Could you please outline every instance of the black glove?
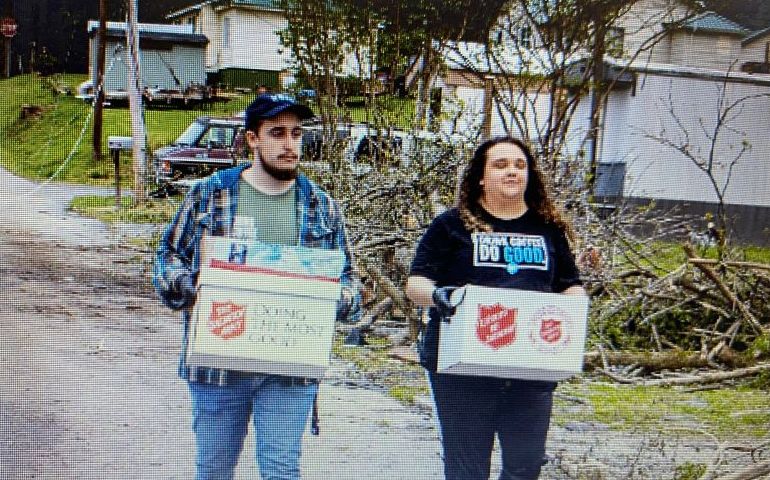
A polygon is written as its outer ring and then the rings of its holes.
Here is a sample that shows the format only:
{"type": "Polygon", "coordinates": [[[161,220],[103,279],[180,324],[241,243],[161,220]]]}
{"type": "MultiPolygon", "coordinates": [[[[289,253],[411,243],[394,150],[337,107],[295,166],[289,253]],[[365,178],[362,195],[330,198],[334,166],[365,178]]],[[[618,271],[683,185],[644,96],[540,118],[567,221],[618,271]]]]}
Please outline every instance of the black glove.
{"type": "Polygon", "coordinates": [[[174,279],[172,283],[172,288],[173,292],[186,299],[193,299],[196,295],[196,288],[192,278],[192,274],[181,274],[174,279]]]}
{"type": "Polygon", "coordinates": [[[336,321],[344,322],[350,312],[352,305],[353,300],[352,295],[348,289],[342,288],[340,299],[337,301],[336,308],[336,321]]]}
{"type": "Polygon", "coordinates": [[[435,307],[444,322],[450,322],[450,317],[454,315],[457,307],[451,303],[450,299],[452,292],[458,288],[453,286],[447,286],[435,288],[432,294],[432,299],[435,307]]]}

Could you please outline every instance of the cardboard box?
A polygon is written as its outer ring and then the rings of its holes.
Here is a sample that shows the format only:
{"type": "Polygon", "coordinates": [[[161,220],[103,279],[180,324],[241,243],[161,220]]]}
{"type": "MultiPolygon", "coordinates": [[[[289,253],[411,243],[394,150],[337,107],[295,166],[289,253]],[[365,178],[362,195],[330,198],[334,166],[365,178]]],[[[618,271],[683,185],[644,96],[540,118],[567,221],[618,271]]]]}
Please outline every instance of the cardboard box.
{"type": "Polygon", "coordinates": [[[203,259],[200,272],[198,297],[193,310],[187,353],[187,364],[245,371],[304,377],[321,378],[329,364],[334,333],[336,304],[341,292],[340,277],[344,263],[342,251],[272,245],[226,238],[208,237],[203,244],[203,259]]]}
{"type": "Polygon", "coordinates": [[[439,346],[438,371],[444,373],[554,381],[562,380],[582,371],[589,301],[586,296],[553,294],[511,289],[491,288],[469,285],[452,293],[452,301],[459,305],[450,323],[442,323],[439,346]]]}

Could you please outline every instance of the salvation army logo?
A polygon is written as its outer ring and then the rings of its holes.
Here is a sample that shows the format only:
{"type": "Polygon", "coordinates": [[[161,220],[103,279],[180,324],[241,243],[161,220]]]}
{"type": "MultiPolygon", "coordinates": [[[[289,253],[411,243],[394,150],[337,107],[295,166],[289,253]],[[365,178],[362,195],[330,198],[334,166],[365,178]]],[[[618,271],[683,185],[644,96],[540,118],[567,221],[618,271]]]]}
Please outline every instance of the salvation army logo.
{"type": "Polygon", "coordinates": [[[516,340],[516,325],[517,309],[513,308],[507,308],[499,303],[492,305],[478,305],[478,316],[476,328],[476,337],[483,343],[495,349],[510,345],[516,340]]]}
{"type": "Polygon", "coordinates": [[[246,311],[246,307],[229,302],[213,302],[210,316],[208,322],[209,331],[213,334],[226,340],[242,335],[245,329],[246,311]]]}
{"type": "Polygon", "coordinates": [[[569,316],[562,310],[554,306],[547,306],[540,309],[533,314],[529,321],[530,329],[529,338],[536,347],[543,352],[554,353],[561,351],[570,343],[571,339],[570,332],[572,323],[569,316]]]}

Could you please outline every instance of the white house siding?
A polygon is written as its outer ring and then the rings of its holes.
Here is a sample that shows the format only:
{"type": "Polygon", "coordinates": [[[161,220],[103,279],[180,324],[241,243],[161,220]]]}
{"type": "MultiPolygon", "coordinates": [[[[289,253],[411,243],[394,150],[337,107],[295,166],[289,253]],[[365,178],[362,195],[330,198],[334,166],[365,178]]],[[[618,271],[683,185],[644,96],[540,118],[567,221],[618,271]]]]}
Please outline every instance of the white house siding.
{"type": "Polygon", "coordinates": [[[174,46],[172,57],[176,60],[175,69],[176,74],[184,87],[192,83],[205,84],[206,74],[205,76],[204,56],[199,48],[191,48],[183,46],[174,46]]]}
{"type": "Polygon", "coordinates": [[[231,10],[223,12],[222,18],[230,18],[230,48],[222,46],[222,59],[220,63],[220,68],[239,68],[278,71],[287,68],[290,56],[286,53],[282,53],[284,49],[276,32],[287,28],[287,22],[281,15],[272,13],[243,10],[231,10]]]}
{"type": "Polygon", "coordinates": [[[671,63],[682,66],[728,71],[732,66],[732,70],[740,70],[740,65],[738,60],[741,55],[741,45],[739,37],[732,35],[700,34],[687,31],[679,31],[672,34],[671,63]]]}
{"type": "Polygon", "coordinates": [[[640,0],[635,3],[622,15],[618,18],[614,25],[624,29],[624,59],[636,55],[641,49],[645,49],[637,58],[637,63],[649,62],[670,63],[670,46],[667,38],[660,33],[664,30],[664,24],[678,21],[690,15],[689,9],[678,0],[640,0]],[[650,38],[656,38],[657,42],[651,43],[650,38]]]}
{"type": "Polygon", "coordinates": [[[206,61],[205,66],[207,72],[216,71],[218,63],[220,48],[220,42],[214,40],[221,38],[220,24],[217,20],[218,16],[211,7],[206,7],[202,8],[196,22],[196,27],[201,30],[197,33],[201,33],[209,39],[209,43],[206,50],[206,61]]]}
{"type": "MultiPolygon", "coordinates": [[[[531,91],[514,90],[514,91],[497,91],[498,100],[493,107],[491,126],[491,136],[511,135],[524,139],[536,141],[538,137],[538,132],[543,132],[547,128],[549,120],[551,99],[549,94],[541,94],[531,91]]],[[[483,121],[484,89],[472,86],[454,86],[442,84],[442,97],[443,101],[442,110],[445,119],[442,124],[442,130],[448,134],[478,131],[483,121]]]]}
{"type": "MultiPolygon", "coordinates": [[[[144,49],[140,52],[142,85],[150,87],[183,90],[192,83],[205,84],[205,73],[202,63],[202,47],[194,47],[183,45],[176,45],[167,50],[144,49]],[[164,60],[180,81],[180,85],[176,84],[164,60]]],[[[107,41],[105,66],[111,70],[105,72],[104,83],[106,92],[126,91],[128,72],[128,52],[123,41],[107,41]]],[[[96,42],[92,42],[92,59],[96,57],[96,42]]],[[[90,69],[95,77],[95,68],[90,69]]]]}
{"type": "MultiPolygon", "coordinates": [[[[623,160],[626,164],[624,196],[710,203],[716,202],[717,198],[706,174],[702,172],[683,154],[649,137],[654,136],[662,137],[676,145],[683,145],[689,140],[691,150],[700,158],[707,159],[710,151],[709,135],[713,135],[716,124],[719,96],[723,83],[716,79],[675,77],[655,74],[640,74],[635,96],[615,94],[610,103],[605,121],[605,139],[601,160],[605,162],[623,160]]],[[[747,100],[730,118],[728,127],[721,130],[714,157],[715,163],[714,174],[718,185],[723,186],[727,182],[729,163],[735,159],[744,141],[751,145],[751,150],[745,153],[733,168],[724,199],[726,204],[770,207],[770,190],[766,187],[770,182],[770,124],[764,121],[770,111],[770,98],[764,96],[747,100]]],[[[729,105],[742,98],[770,94],[770,82],[759,84],[729,82],[724,104],[729,105]]]]}
{"type": "Polygon", "coordinates": [[[770,49],[770,33],[767,34],[743,45],[741,50],[739,59],[740,59],[739,63],[742,64],[746,62],[764,62],[770,60],[767,56],[768,49],[770,49]]]}
{"type": "MultiPolygon", "coordinates": [[[[289,23],[280,11],[235,7],[221,8],[206,4],[187,13],[174,17],[174,23],[185,24],[191,23],[195,25],[196,32],[205,35],[210,41],[206,50],[206,72],[213,73],[229,69],[237,69],[278,72],[285,72],[291,65],[293,56],[290,50],[282,45],[278,32],[286,29],[289,23]],[[224,45],[225,37],[224,26],[226,18],[229,24],[229,45],[224,45]]],[[[369,78],[369,50],[365,47],[359,48],[362,62],[359,63],[352,49],[348,46],[342,68],[342,74],[369,78]]]]}
{"type": "MultiPolygon", "coordinates": [[[[442,125],[442,131],[451,134],[462,132],[471,132],[478,131],[482,123],[482,115],[484,104],[484,89],[471,86],[452,86],[442,85],[442,113],[446,115],[446,119],[442,125]]],[[[495,122],[493,118],[493,132],[497,132],[499,128],[499,121],[495,122]]]]}
{"type": "MultiPolygon", "coordinates": [[[[112,40],[107,40],[106,45],[105,65],[104,88],[105,92],[127,91],[128,71],[128,63],[129,57],[125,42],[119,42],[112,40]]],[[[93,42],[94,47],[92,50],[93,54],[91,63],[95,64],[96,54],[98,47],[98,41],[93,42]]],[[[96,86],[95,69],[92,69],[94,85],[96,86]]]]}

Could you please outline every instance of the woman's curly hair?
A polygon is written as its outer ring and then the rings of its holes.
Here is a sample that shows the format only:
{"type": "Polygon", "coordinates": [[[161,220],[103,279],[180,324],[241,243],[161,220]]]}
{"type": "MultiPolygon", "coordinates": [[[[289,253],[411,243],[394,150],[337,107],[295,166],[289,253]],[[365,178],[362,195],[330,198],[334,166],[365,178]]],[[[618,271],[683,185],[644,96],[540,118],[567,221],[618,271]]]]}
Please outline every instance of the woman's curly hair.
{"type": "Polygon", "coordinates": [[[566,234],[570,240],[574,240],[574,234],[571,227],[563,218],[561,214],[550,198],[545,186],[542,175],[528,146],[520,140],[509,136],[503,136],[487,140],[478,147],[465,170],[460,184],[456,206],[466,228],[471,232],[492,232],[492,227],[482,219],[480,199],[484,190],[480,183],[483,177],[488,151],[497,144],[508,143],[519,147],[527,158],[528,180],[524,195],[525,205],[545,222],[555,225],[566,234]]]}

